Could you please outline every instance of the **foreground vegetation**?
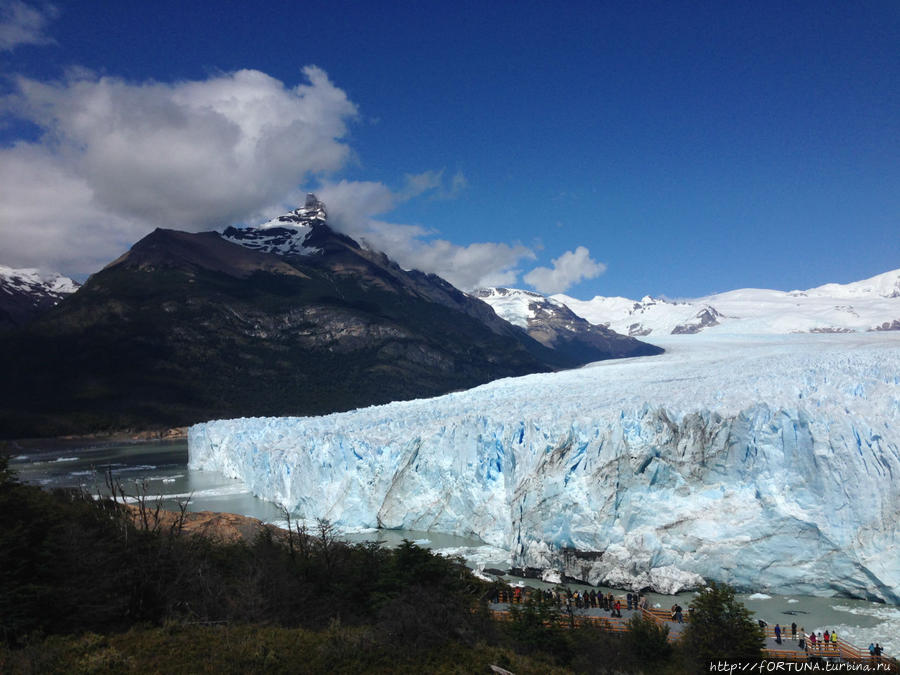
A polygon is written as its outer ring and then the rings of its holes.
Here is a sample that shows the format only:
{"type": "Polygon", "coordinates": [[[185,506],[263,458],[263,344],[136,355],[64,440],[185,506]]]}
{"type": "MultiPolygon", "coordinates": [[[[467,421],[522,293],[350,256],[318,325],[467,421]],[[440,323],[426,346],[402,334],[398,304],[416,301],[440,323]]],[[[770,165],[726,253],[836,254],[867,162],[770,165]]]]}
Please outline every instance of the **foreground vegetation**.
{"type": "Polygon", "coordinates": [[[554,606],[528,604],[513,614],[511,621],[496,622],[485,607],[494,587],[472,576],[462,562],[437,556],[408,542],[393,551],[373,545],[349,546],[336,541],[327,522],[311,533],[296,529],[289,537],[268,527],[252,541],[225,542],[183,533],[179,517],[163,520],[153,508],[132,512],[113,500],[98,500],[74,491],[48,492],[18,483],[0,457],[0,672],[488,672],[491,664],[519,673],[576,672],[696,672],[700,658],[711,658],[723,650],[721,624],[715,626],[715,614],[736,618],[748,636],[744,658],[760,657],[752,622],[743,620],[726,588],[699,610],[714,623],[695,622],[698,630],[677,646],[669,645],[664,631],[649,621],[633,620],[630,633],[611,634],[590,626],[570,628],[554,606]]]}

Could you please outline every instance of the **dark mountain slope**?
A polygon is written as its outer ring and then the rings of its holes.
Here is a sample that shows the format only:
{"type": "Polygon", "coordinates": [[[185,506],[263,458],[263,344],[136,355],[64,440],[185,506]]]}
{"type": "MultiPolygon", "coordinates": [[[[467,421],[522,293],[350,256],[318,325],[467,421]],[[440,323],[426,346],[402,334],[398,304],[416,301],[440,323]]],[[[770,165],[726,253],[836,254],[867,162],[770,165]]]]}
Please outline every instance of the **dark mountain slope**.
{"type": "Polygon", "coordinates": [[[193,234],[158,230],[134,246],[130,252],[89,279],[82,288],[29,327],[1,338],[0,347],[7,356],[0,369],[5,386],[0,394],[0,429],[5,436],[54,435],[114,428],[179,425],[217,417],[324,413],[407,398],[429,396],[472,386],[495,378],[548,370],[557,365],[553,354],[514,329],[490,328],[472,314],[452,306],[457,301],[453,287],[429,291],[426,279],[404,279],[402,271],[359,250],[345,249],[317,256],[288,258],[250,251],[222,240],[214,233],[193,234]],[[434,302],[429,296],[445,296],[446,303],[434,302]]]}
{"type": "Polygon", "coordinates": [[[0,336],[0,348],[6,357],[0,365],[0,434],[7,437],[54,435],[112,429],[177,426],[219,417],[322,414],[396,400],[431,396],[471,387],[497,378],[570,367],[615,354],[591,347],[590,354],[547,347],[502,319],[484,302],[464,294],[438,276],[402,269],[384,254],[362,248],[355,241],[328,228],[324,205],[311,194],[304,206],[263,226],[195,234],[159,228],[88,280],[84,286],[30,325],[0,336]]]}

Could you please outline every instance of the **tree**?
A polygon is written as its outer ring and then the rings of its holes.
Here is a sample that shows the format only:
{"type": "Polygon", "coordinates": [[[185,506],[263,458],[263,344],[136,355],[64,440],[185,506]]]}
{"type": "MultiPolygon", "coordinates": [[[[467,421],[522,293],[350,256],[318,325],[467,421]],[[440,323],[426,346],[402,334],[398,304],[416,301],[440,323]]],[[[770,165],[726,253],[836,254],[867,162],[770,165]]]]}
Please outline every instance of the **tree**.
{"type": "Polygon", "coordinates": [[[763,658],[765,635],[746,608],[735,599],[735,591],[730,586],[713,582],[696,597],[692,604],[693,610],[689,623],[684,633],[683,642],[688,657],[703,667],[709,662],[721,660],[740,661],[758,661],[763,658]]]}
{"type": "Polygon", "coordinates": [[[671,654],[672,648],[668,640],[669,632],[668,626],[660,626],[651,619],[639,612],[632,615],[627,624],[628,631],[624,634],[624,638],[628,652],[637,657],[640,663],[650,664],[667,661],[671,654]]]}

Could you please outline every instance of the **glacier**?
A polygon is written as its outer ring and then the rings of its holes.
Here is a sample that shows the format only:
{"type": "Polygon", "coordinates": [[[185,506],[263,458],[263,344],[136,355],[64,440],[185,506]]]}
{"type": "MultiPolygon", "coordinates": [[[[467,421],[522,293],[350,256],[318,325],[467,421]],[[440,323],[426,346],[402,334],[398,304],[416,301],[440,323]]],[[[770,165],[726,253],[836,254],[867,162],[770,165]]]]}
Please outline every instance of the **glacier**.
{"type": "Polygon", "coordinates": [[[654,341],[668,351],[659,356],[598,362],[576,370],[500,380],[466,391],[317,417],[217,420],[191,426],[188,437],[190,468],[216,470],[243,480],[252,492],[307,518],[325,517],[340,526],[397,528],[473,536],[511,553],[513,564],[553,570],[593,583],[671,593],[716,579],[746,590],[815,595],[843,595],[900,604],[900,553],[897,528],[900,504],[900,334],[857,334],[670,336],[654,341]]]}

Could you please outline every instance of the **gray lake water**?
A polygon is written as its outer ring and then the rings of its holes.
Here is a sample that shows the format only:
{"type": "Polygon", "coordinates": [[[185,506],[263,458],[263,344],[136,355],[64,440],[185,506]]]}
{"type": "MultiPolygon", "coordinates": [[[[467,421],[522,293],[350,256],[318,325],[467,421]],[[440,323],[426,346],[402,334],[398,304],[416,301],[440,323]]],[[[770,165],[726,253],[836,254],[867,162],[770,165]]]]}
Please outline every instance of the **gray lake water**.
{"type": "MultiPolygon", "coordinates": [[[[163,507],[176,508],[179,502],[187,502],[187,510],[226,512],[255,517],[266,522],[284,525],[284,515],[276,505],[254,497],[240,480],[230,479],[217,472],[188,470],[187,441],[127,443],[122,444],[48,441],[31,443],[27,448],[11,448],[11,467],[23,481],[50,489],[55,487],[82,488],[94,494],[107,494],[107,474],[130,495],[143,493],[162,500],[163,507]]],[[[738,596],[755,615],[773,624],[789,625],[793,621],[809,630],[836,630],[842,638],[864,648],[871,642],[879,642],[891,656],[900,653],[900,607],[850,599],[803,596],[774,596],[758,593],[738,596]]],[[[437,533],[396,530],[363,530],[343,533],[343,538],[352,543],[375,541],[394,546],[407,539],[446,555],[461,555],[474,567],[508,568],[508,560],[504,552],[475,539],[437,533]]],[[[676,596],[649,595],[651,603],[667,608],[677,602],[686,608],[694,593],[683,593],[676,596]]],[[[548,587],[544,582],[527,580],[529,586],[548,587]]],[[[570,588],[591,588],[570,583],[570,588]]],[[[511,582],[522,581],[506,577],[511,582]]]]}

